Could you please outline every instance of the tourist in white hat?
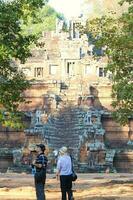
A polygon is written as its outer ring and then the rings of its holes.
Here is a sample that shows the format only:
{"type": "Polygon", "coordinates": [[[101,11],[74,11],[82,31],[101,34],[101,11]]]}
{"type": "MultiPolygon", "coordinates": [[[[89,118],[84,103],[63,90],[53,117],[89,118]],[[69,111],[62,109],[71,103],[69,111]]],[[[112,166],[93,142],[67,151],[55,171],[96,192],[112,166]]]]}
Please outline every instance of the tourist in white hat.
{"type": "Polygon", "coordinates": [[[72,192],[72,165],[71,158],[68,154],[67,151],[67,147],[63,146],[65,147],[62,147],[59,151],[59,157],[57,163],[57,171],[56,176],[57,174],[57,180],[60,175],[60,185],[62,196],[62,200],[67,200],[67,194],[68,196],[68,200],[74,200],[72,192]]]}

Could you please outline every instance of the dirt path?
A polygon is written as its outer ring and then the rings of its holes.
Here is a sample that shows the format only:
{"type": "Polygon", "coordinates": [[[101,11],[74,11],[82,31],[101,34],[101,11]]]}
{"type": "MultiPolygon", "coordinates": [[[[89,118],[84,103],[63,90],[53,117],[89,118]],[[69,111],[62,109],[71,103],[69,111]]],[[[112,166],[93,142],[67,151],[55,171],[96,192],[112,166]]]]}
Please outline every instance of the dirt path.
{"type": "MultiPolygon", "coordinates": [[[[78,180],[73,185],[74,194],[75,200],[81,199],[92,200],[133,200],[133,175],[131,174],[79,174],[78,176],[78,180]]],[[[32,176],[31,175],[21,174],[0,174],[0,200],[35,200],[34,180],[32,176]]],[[[46,194],[47,200],[60,200],[60,192],[59,183],[60,182],[55,179],[54,175],[47,175],[46,190],[46,194]]]]}

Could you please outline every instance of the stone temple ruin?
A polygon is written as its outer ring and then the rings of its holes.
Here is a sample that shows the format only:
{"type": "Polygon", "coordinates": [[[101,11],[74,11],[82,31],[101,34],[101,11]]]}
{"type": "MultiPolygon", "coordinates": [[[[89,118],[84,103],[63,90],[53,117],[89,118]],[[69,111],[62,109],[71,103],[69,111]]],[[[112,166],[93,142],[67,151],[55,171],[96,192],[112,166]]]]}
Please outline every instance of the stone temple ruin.
{"type": "Polygon", "coordinates": [[[88,94],[90,95],[80,98],[80,104],[74,105],[70,104],[60,105],[55,109],[55,105],[58,101],[54,98],[50,96],[46,97],[52,99],[50,101],[53,106],[54,111],[48,113],[48,108],[45,110],[41,110],[39,109],[34,112],[30,111],[26,113],[26,121],[29,122],[28,128],[21,132],[8,131],[3,134],[3,136],[1,132],[1,158],[0,162],[2,163],[1,170],[16,171],[18,172],[23,171],[30,171],[30,164],[35,155],[35,144],[42,142],[46,145],[48,150],[49,164],[48,171],[53,173],[55,168],[56,162],[56,157],[54,152],[58,151],[60,147],[64,145],[68,147],[70,152],[74,159],[74,165],[78,172],[103,172],[107,171],[114,172],[132,172],[132,160],[133,152],[132,147],[131,126],[130,129],[130,135],[127,131],[129,127],[124,127],[122,131],[120,125],[113,122],[109,112],[105,109],[96,107],[95,104],[95,98],[92,94],[88,94]]]}
{"type": "Polygon", "coordinates": [[[24,92],[25,97],[30,103],[25,105],[21,104],[19,109],[25,112],[25,116],[23,120],[26,126],[25,130],[14,130],[0,126],[0,172],[10,171],[21,172],[23,171],[30,172],[30,164],[35,155],[35,145],[41,142],[46,144],[49,161],[48,172],[54,172],[57,157],[56,153],[63,144],[68,147],[70,152],[74,159],[75,168],[79,172],[103,172],[107,171],[114,172],[133,172],[133,119],[129,119],[128,125],[122,127],[112,119],[111,115],[112,109],[111,104],[112,100],[111,95],[111,89],[112,85],[109,74],[105,73],[104,69],[107,64],[107,59],[102,53],[100,58],[94,61],[93,54],[93,47],[87,41],[86,35],[81,37],[75,28],[75,21],[72,22],[70,32],[66,33],[56,30],[56,32],[43,33],[39,43],[45,44],[33,49],[33,56],[29,59],[25,65],[20,64],[20,68],[26,73],[28,79],[36,79],[31,88],[24,92]]]}
{"type": "MultiPolygon", "coordinates": [[[[55,157],[54,152],[58,151],[60,147],[66,145],[69,149],[70,153],[74,159],[75,168],[80,172],[95,172],[102,171],[104,172],[108,170],[111,172],[126,170],[121,165],[119,168],[119,162],[123,162],[123,160],[117,160],[122,152],[125,154],[125,157],[133,153],[132,148],[127,142],[124,150],[122,146],[116,146],[116,147],[109,145],[106,136],[106,127],[103,126],[103,122],[104,118],[110,118],[110,113],[106,110],[95,107],[94,102],[94,95],[89,95],[85,97],[85,104],[81,100],[81,105],[76,106],[68,105],[58,108],[54,113],[50,114],[47,120],[43,124],[41,121],[35,124],[35,126],[26,130],[27,136],[32,134],[33,136],[40,135],[41,139],[49,148],[49,159],[50,163],[49,163],[51,171],[54,170],[55,157]]],[[[35,114],[38,119],[44,118],[44,113],[43,113],[38,116],[35,114]]],[[[132,170],[128,165],[128,171],[132,170]]]]}

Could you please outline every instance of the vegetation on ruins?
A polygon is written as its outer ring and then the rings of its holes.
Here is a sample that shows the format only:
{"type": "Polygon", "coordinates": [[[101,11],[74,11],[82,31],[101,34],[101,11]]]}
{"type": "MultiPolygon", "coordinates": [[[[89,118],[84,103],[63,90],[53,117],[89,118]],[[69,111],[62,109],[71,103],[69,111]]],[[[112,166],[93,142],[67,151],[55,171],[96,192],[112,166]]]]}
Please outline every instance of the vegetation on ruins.
{"type": "Polygon", "coordinates": [[[44,6],[47,1],[41,0],[11,0],[13,1],[0,0],[0,123],[5,126],[16,127],[20,127],[20,120],[21,116],[18,110],[19,104],[25,101],[23,95],[23,91],[30,86],[29,82],[25,78],[24,74],[20,71],[15,63],[18,62],[24,63],[30,55],[30,45],[36,41],[37,37],[31,33],[27,35],[22,34],[22,25],[26,26],[29,18],[32,18],[32,23],[36,24],[39,20],[37,15],[38,11],[44,6]]]}
{"type": "Polygon", "coordinates": [[[108,57],[108,65],[107,70],[111,72],[112,80],[113,84],[112,93],[113,100],[112,104],[115,110],[113,113],[113,115],[117,121],[123,124],[128,123],[128,119],[133,115],[133,0],[122,0],[120,3],[121,6],[125,3],[129,3],[128,10],[124,12],[120,17],[114,17],[110,15],[106,15],[99,18],[96,18],[90,21],[88,20],[86,24],[85,31],[87,33],[91,33],[91,35],[94,39],[93,41],[98,48],[103,48],[105,53],[108,57]]]}

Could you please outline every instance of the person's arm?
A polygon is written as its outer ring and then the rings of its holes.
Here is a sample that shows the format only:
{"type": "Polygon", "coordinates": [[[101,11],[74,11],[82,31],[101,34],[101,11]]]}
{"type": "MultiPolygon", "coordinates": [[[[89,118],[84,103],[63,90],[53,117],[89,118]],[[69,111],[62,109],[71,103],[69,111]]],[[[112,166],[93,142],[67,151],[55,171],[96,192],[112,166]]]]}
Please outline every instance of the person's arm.
{"type": "Polygon", "coordinates": [[[60,158],[57,162],[57,169],[56,174],[57,180],[58,180],[60,173],[61,169],[61,165],[60,158]]]}
{"type": "Polygon", "coordinates": [[[33,165],[38,168],[43,168],[41,167],[45,166],[46,162],[46,158],[45,160],[44,155],[41,155],[37,156],[37,158],[33,161],[33,165]]]}
{"type": "Polygon", "coordinates": [[[35,159],[32,163],[35,167],[40,168],[42,167],[42,164],[38,163],[37,164],[35,159]]]}
{"type": "Polygon", "coordinates": [[[46,156],[44,154],[43,161],[43,166],[46,167],[47,167],[48,160],[46,156]]]}
{"type": "Polygon", "coordinates": [[[57,181],[59,178],[60,172],[57,170],[56,175],[57,181]]]}

